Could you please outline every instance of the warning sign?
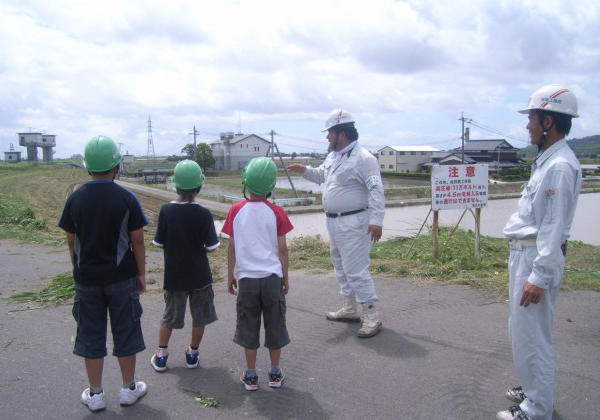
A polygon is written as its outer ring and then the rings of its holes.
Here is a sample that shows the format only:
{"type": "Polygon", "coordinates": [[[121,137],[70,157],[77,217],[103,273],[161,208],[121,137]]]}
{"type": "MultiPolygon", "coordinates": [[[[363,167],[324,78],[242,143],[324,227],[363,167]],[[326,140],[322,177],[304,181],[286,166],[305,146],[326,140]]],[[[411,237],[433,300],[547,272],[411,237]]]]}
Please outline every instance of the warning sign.
{"type": "Polygon", "coordinates": [[[488,198],[488,164],[474,164],[470,165],[442,165],[432,167],[432,210],[441,210],[465,208],[481,208],[487,206],[488,198]]]}

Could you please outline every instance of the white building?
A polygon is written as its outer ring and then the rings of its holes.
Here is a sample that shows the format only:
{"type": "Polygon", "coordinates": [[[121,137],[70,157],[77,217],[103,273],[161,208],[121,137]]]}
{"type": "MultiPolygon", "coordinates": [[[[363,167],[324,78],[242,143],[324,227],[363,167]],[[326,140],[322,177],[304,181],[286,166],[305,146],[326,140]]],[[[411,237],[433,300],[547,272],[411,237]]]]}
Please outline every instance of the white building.
{"type": "Polygon", "coordinates": [[[46,134],[38,132],[25,132],[21,133],[18,133],[19,139],[19,145],[27,147],[27,161],[38,161],[37,150],[38,146],[42,148],[43,162],[53,162],[53,149],[56,145],[56,135],[46,134]]]}
{"type": "Polygon", "coordinates": [[[128,153],[124,154],[121,162],[121,169],[125,171],[130,171],[133,163],[134,161],[134,155],[132,155],[127,152],[128,153]]]}
{"type": "Polygon", "coordinates": [[[269,148],[270,142],[263,138],[254,134],[235,134],[231,132],[220,133],[220,138],[210,143],[213,155],[216,161],[214,168],[217,170],[241,170],[247,162],[256,157],[265,156],[269,148]]]}
{"type": "Polygon", "coordinates": [[[9,151],[4,152],[5,156],[5,162],[15,163],[21,161],[21,151],[15,151],[11,143],[11,147],[9,151]]]}
{"type": "Polygon", "coordinates": [[[378,151],[378,158],[379,166],[381,171],[400,172],[416,172],[424,170],[421,165],[431,161],[433,154],[440,151],[432,146],[386,146],[378,151]]]}

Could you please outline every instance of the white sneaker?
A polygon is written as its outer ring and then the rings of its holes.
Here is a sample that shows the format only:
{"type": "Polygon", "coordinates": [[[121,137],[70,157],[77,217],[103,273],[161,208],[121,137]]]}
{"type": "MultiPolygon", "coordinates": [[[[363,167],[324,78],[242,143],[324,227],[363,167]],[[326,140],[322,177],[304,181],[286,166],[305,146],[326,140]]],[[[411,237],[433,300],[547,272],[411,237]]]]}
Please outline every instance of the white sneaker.
{"type": "Polygon", "coordinates": [[[526,397],[524,392],[521,386],[518,386],[507,390],[505,394],[508,399],[519,404],[523,401],[524,401],[526,397]]]}
{"type": "Polygon", "coordinates": [[[528,416],[521,410],[519,406],[513,406],[507,410],[498,412],[496,416],[498,420],[533,420],[528,416]]]}
{"type": "Polygon", "coordinates": [[[90,395],[90,389],[88,388],[83,391],[81,398],[81,402],[87,406],[90,411],[94,412],[104,410],[106,406],[104,399],[104,391],[98,394],[90,395]]]}
{"type": "Polygon", "coordinates": [[[120,393],[120,405],[125,406],[129,406],[135,404],[139,398],[143,397],[147,392],[147,386],[145,382],[139,381],[135,383],[135,387],[133,390],[128,388],[126,389],[121,388],[120,393]]]}

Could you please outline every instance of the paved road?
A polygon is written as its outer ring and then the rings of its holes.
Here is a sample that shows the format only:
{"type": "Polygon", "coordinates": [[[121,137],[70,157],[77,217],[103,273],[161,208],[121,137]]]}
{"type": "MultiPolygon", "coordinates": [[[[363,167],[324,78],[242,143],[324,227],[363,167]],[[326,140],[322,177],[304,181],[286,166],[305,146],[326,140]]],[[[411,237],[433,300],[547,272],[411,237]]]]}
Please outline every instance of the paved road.
{"type": "MultiPolygon", "coordinates": [[[[151,196],[163,199],[169,201],[177,199],[179,197],[175,192],[156,188],[119,180],[117,183],[125,188],[151,196]]],[[[203,206],[213,211],[218,211],[227,214],[232,204],[197,198],[195,199],[203,206]]]]}
{"type": "MultiPolygon", "coordinates": [[[[384,330],[373,339],[359,339],[354,335],[358,325],[338,324],[326,321],[323,313],[341,303],[333,275],[317,275],[306,272],[292,272],[287,317],[292,343],[283,350],[282,363],[288,375],[283,388],[274,391],[266,385],[267,349],[260,349],[258,363],[261,389],[253,393],[245,392],[237,377],[244,364],[242,350],[232,342],[235,320],[234,298],[227,293],[223,284],[215,285],[215,298],[219,321],[208,327],[201,349],[201,367],[195,370],[185,369],[182,351],[189,339],[189,327],[173,334],[168,372],[161,374],[155,373],[148,362],[156,346],[158,327],[163,308],[162,296],[157,285],[141,298],[144,307],[143,326],[148,349],[138,356],[138,378],[149,383],[149,394],[134,407],[123,408],[118,405],[118,390],[121,383],[115,358],[107,357],[105,365],[106,412],[92,414],[79,401],[79,395],[87,385],[82,360],[71,354],[75,329],[69,305],[29,310],[23,306],[0,301],[0,372],[0,410],[2,419],[188,419],[396,419],[435,420],[494,419],[496,410],[508,407],[510,402],[503,397],[504,390],[516,383],[507,334],[507,304],[490,299],[471,289],[383,277],[375,278],[381,301],[384,330]],[[196,392],[219,400],[220,408],[203,408],[193,399],[196,392]]],[[[557,375],[555,420],[587,420],[600,418],[600,293],[585,292],[563,292],[558,300],[556,317],[557,375]]],[[[9,241],[0,241],[0,293],[4,296],[41,287],[53,276],[69,269],[67,248],[21,246],[9,241]]],[[[149,267],[162,266],[162,256],[153,252],[148,256],[149,267]]],[[[148,278],[160,280],[160,274],[151,269],[148,278]]]]}

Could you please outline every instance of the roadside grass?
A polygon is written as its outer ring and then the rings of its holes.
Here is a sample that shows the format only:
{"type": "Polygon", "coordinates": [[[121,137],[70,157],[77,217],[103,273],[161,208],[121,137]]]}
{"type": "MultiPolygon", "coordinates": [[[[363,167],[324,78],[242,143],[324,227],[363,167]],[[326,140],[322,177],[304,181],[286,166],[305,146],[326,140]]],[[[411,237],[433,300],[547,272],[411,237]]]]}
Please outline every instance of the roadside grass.
{"type": "MultiPolygon", "coordinates": [[[[473,231],[458,230],[450,237],[451,230],[442,228],[439,234],[438,258],[433,257],[431,239],[431,235],[421,235],[417,239],[400,237],[375,244],[371,252],[371,273],[405,278],[434,280],[444,284],[457,284],[470,286],[498,299],[508,297],[508,266],[509,248],[505,239],[482,236],[480,243],[480,261],[475,261],[475,235],[473,231]]],[[[584,289],[600,291],[600,247],[577,242],[569,242],[569,251],[563,284],[563,290],[577,290],[584,289]]],[[[293,239],[290,249],[290,268],[321,272],[333,270],[329,257],[329,246],[319,238],[311,237],[293,239]]]]}
{"type": "Polygon", "coordinates": [[[586,244],[580,241],[568,241],[567,253],[565,269],[565,273],[562,286],[563,290],[573,290],[586,289],[600,292],[600,247],[586,244]]]}
{"type": "Polygon", "coordinates": [[[37,163],[22,162],[22,163],[0,165],[0,199],[2,207],[0,209],[0,238],[14,237],[25,242],[47,244],[59,244],[65,242],[64,233],[57,225],[66,197],[74,184],[85,182],[90,178],[83,169],[53,165],[45,165],[37,163]]]}
{"type": "MultiPolygon", "coordinates": [[[[449,229],[441,228],[438,259],[434,259],[431,254],[431,236],[423,235],[416,239],[400,237],[373,245],[371,256],[371,273],[417,279],[434,279],[442,283],[467,285],[499,297],[506,297],[508,285],[507,263],[509,252],[506,240],[482,236],[481,241],[481,258],[478,262],[474,260],[474,232],[457,230],[451,238],[449,229]]],[[[87,182],[90,178],[84,169],[24,162],[16,164],[0,164],[0,238],[15,238],[27,243],[65,244],[65,234],[57,225],[67,195],[75,184],[87,182]]],[[[586,289],[600,291],[600,247],[573,241],[569,245],[563,288],[567,290],[586,289]]],[[[299,237],[290,242],[290,268],[318,272],[332,271],[328,244],[318,237],[299,237]]],[[[159,211],[165,201],[136,192],[150,224],[144,228],[146,247],[158,251],[151,243],[155,233],[159,211]]],[[[209,255],[214,281],[227,281],[227,239],[221,239],[221,247],[209,255]]],[[[497,184],[493,188],[508,189],[517,187],[510,184],[497,184]]],[[[232,182],[239,187],[239,181],[232,182]]]]}
{"type": "Polygon", "coordinates": [[[12,303],[37,303],[43,305],[60,305],[68,301],[73,298],[75,292],[75,288],[73,276],[71,272],[68,272],[54,277],[48,286],[39,291],[30,291],[18,293],[5,298],[12,303]]]}

